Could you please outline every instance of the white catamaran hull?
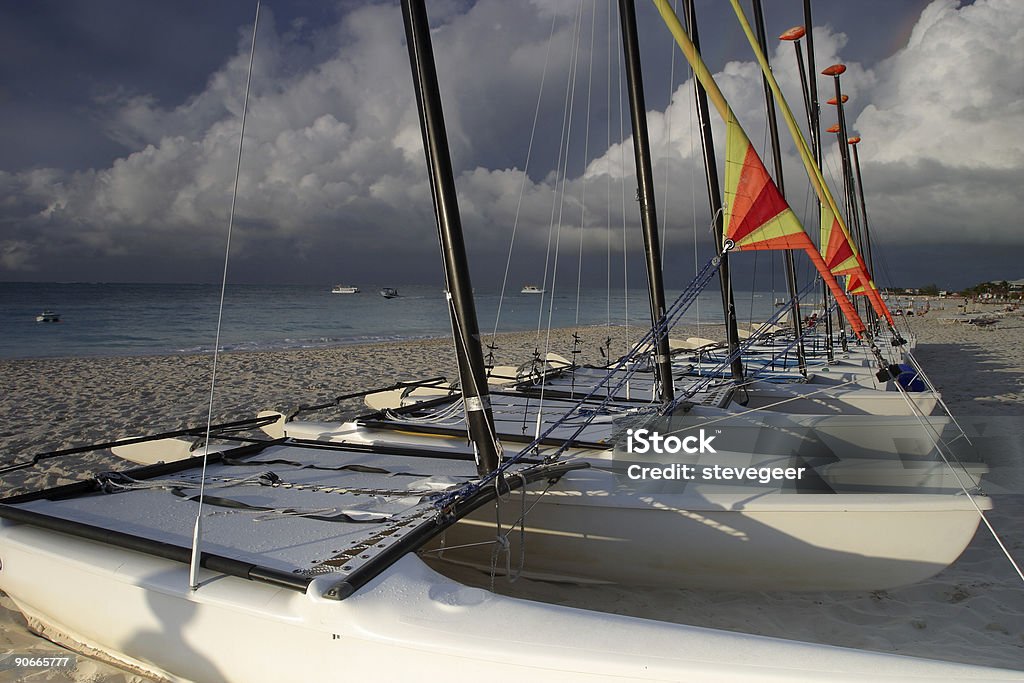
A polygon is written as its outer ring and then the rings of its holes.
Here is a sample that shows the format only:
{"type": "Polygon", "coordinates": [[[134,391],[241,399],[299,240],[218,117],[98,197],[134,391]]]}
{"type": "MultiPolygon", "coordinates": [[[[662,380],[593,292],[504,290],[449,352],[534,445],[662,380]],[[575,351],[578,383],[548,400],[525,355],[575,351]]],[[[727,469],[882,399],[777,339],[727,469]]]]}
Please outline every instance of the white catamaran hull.
{"type": "Polygon", "coordinates": [[[428,569],[416,556],[408,555],[356,594],[341,602],[319,597],[327,583],[314,582],[305,593],[203,572],[204,585],[195,593],[187,590],[187,567],[175,562],[6,521],[0,524],[1,585],[37,629],[54,638],[161,680],[203,683],[309,681],[337,675],[347,680],[439,680],[622,681],[626,680],[699,681],[793,681],[1024,680],[1024,673],[914,659],[643,620],[507,598],[458,584],[428,569]]]}
{"type": "Polygon", "coordinates": [[[844,415],[859,414],[900,416],[931,415],[938,405],[939,394],[929,391],[912,393],[848,387],[838,388],[813,384],[776,384],[761,381],[752,383],[748,390],[750,400],[746,408],[765,408],[793,414],[844,415]]]}
{"type": "MultiPolygon", "coordinates": [[[[730,590],[875,590],[907,585],[932,577],[955,561],[974,537],[980,516],[966,498],[904,494],[844,494],[840,502],[835,495],[784,493],[759,496],[731,493],[631,495],[603,489],[598,481],[589,492],[586,477],[597,472],[573,472],[543,497],[526,518],[524,574],[538,578],[730,590]]],[[[477,512],[447,532],[447,546],[492,541],[497,533],[494,509],[477,512]]],[[[509,530],[522,509],[517,495],[502,506],[503,530],[509,533],[513,563],[519,556],[518,528],[509,530]]],[[[444,552],[445,560],[481,567],[490,567],[490,550],[485,554],[470,549],[444,552]]],[[[527,495],[528,510],[539,498],[527,495]]]]}
{"type": "MultiPolygon", "coordinates": [[[[723,486],[712,483],[652,481],[629,483],[611,451],[593,451],[580,458],[592,467],[567,473],[543,495],[532,493],[526,497],[526,575],[541,578],[679,587],[763,590],[876,590],[910,584],[931,577],[955,561],[971,541],[980,521],[976,508],[944,470],[928,472],[923,481],[899,461],[874,458],[838,463],[835,476],[843,476],[842,467],[858,467],[853,485],[875,484],[896,474],[894,486],[941,487],[943,492],[812,493],[780,490],[777,486],[723,486]]],[[[426,441],[453,452],[466,450],[464,440],[365,429],[353,423],[289,422],[284,425],[289,437],[330,442],[391,444],[422,447],[426,441]]],[[[489,569],[496,528],[493,506],[475,512],[446,532],[445,546],[483,543],[471,549],[444,552],[444,559],[489,569]]],[[[502,521],[505,532],[517,520],[524,506],[519,493],[502,503],[502,521]]],[[[518,557],[518,531],[509,534],[514,558],[518,557]]],[[[988,498],[974,497],[983,510],[992,507],[988,498]]],[[[836,439],[844,435],[837,426],[836,439]]]]}

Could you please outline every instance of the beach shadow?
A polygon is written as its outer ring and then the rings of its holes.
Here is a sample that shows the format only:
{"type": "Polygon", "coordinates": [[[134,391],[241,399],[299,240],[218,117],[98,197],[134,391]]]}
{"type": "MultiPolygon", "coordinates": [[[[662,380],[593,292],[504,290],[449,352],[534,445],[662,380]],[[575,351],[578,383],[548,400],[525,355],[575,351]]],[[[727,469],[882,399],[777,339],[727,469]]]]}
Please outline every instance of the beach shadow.
{"type": "MultiPolygon", "coordinates": [[[[979,522],[972,511],[963,510],[942,529],[921,526],[921,511],[913,504],[916,497],[884,493],[885,501],[865,505],[857,494],[834,494],[810,489],[778,492],[752,486],[749,494],[704,495],[699,485],[692,491],[669,487],[664,491],[646,490],[628,494],[629,484],[608,486],[620,476],[592,469],[573,472],[573,493],[559,497],[557,483],[546,495],[548,505],[533,505],[513,494],[501,505],[500,514],[513,569],[525,557],[524,574],[541,579],[726,590],[869,590],[903,585],[927,579],[945,568],[968,544],[979,522]],[[927,537],[943,549],[919,560],[902,553],[898,538],[920,540],[927,537]],[[523,509],[528,509],[525,538],[521,539],[515,523],[523,509]]],[[[487,505],[447,532],[446,549],[439,556],[449,563],[488,567],[496,531],[495,508],[487,505]]],[[[496,569],[500,575],[507,568],[503,558],[496,569]]]]}
{"type": "MultiPolygon", "coordinates": [[[[153,574],[142,580],[135,588],[143,592],[149,615],[158,623],[158,629],[141,628],[121,645],[121,650],[142,661],[151,662],[163,669],[192,680],[207,683],[225,683],[230,679],[216,662],[209,659],[191,644],[197,637],[188,637],[189,631],[195,628],[201,611],[211,609],[203,600],[183,598],[180,594],[187,582],[187,569],[170,568],[153,574]]],[[[232,649],[233,634],[226,630],[221,644],[227,652],[232,649]]]]}
{"type": "MultiPolygon", "coordinates": [[[[918,345],[915,355],[929,375],[939,391],[962,402],[961,412],[954,410],[954,414],[986,414],[984,407],[971,405],[975,401],[1006,402],[1005,395],[1021,393],[1024,388],[1024,372],[989,347],[974,343],[951,344],[922,343],[918,345]]],[[[1017,404],[1017,413],[1024,415],[1024,405],[1017,404]]]]}
{"type": "MultiPolygon", "coordinates": [[[[881,652],[928,657],[941,660],[1018,668],[1012,651],[1013,625],[1021,621],[1014,610],[1021,600],[1014,581],[1001,582],[990,569],[994,555],[984,531],[978,532],[961,559],[945,569],[933,564],[932,576],[901,587],[886,589],[825,590],[801,584],[806,562],[828,563],[839,573],[850,571],[851,564],[879,576],[888,564],[904,571],[915,562],[878,559],[874,567],[869,557],[824,548],[807,542],[749,518],[741,518],[724,510],[705,509],[700,514],[684,515],[688,527],[678,526],[675,534],[664,534],[660,540],[664,546],[683,544],[697,560],[694,568],[708,578],[721,569],[723,580],[716,586],[693,587],[681,566],[673,581],[651,586],[628,580],[610,584],[558,577],[555,572],[531,572],[530,563],[543,553],[566,553],[577,568],[588,561],[587,552],[575,553],[567,548],[580,530],[569,523],[560,529],[554,542],[563,548],[545,547],[545,540],[528,536],[525,548],[526,572],[514,583],[505,580],[503,559],[488,571],[486,562],[469,562],[448,551],[442,560],[432,553],[424,557],[433,569],[457,581],[518,598],[675,623],[881,652]],[[750,590],[734,568],[742,565],[740,555],[747,555],[748,577],[756,582],[759,571],[780,571],[784,563],[793,560],[790,588],[750,590]],[[965,605],[980,612],[973,625],[947,636],[935,628],[962,623],[965,605]],[[961,646],[959,639],[976,632],[978,651],[961,646]],[[993,598],[1006,601],[1006,610],[993,605],[993,598]],[[1008,633],[985,631],[1005,625],[1008,633]],[[770,570],[756,560],[776,564],[770,570]]],[[[639,539],[652,526],[635,519],[628,532],[616,537],[606,534],[583,539],[588,546],[601,546],[606,557],[621,557],[623,565],[638,562],[658,562],[657,553],[639,539]]],[[[520,555],[516,532],[509,535],[513,573],[520,555]]],[[[853,531],[857,525],[831,524],[834,535],[853,531]]],[[[490,513],[490,538],[494,537],[494,515],[490,513]]],[[[477,541],[486,540],[481,524],[477,541]]]]}

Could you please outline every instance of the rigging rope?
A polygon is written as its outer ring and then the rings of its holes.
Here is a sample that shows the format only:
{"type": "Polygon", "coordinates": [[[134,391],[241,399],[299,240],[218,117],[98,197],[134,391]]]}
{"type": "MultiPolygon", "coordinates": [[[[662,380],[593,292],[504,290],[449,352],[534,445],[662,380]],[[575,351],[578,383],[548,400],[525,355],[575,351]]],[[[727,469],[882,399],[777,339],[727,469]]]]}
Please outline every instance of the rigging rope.
{"type": "Polygon", "coordinates": [[[517,203],[508,252],[491,339],[491,346],[495,345],[495,339],[500,321],[502,308],[505,295],[512,256],[521,213],[521,209],[526,185],[529,180],[529,168],[538,125],[539,113],[541,106],[546,78],[557,19],[559,15],[557,7],[553,15],[537,98],[526,158],[523,171],[523,178],[517,203]]]}
{"type": "Polygon", "coordinates": [[[583,398],[576,401],[573,407],[552,423],[514,456],[505,460],[492,472],[476,481],[470,482],[438,499],[434,505],[440,509],[445,509],[462,499],[472,496],[483,487],[504,476],[505,472],[530,453],[536,452],[546,438],[576,415],[582,414],[585,418],[562,444],[545,458],[546,463],[556,460],[567,450],[583,431],[617,395],[618,390],[644,365],[633,361],[654,348],[654,341],[680,319],[721,266],[721,258],[717,256],[709,260],[673,303],[667,309],[660,325],[647,331],[645,335],[633,345],[632,350],[618,361],[599,382],[594,385],[583,398]],[[601,400],[594,402],[614,377],[621,373],[621,377],[601,400]]]}
{"type": "MultiPolygon", "coordinates": [[[[555,238],[553,253],[551,260],[551,277],[550,288],[547,284],[547,272],[545,272],[545,284],[541,296],[541,316],[543,312],[543,299],[547,296],[548,312],[545,340],[545,361],[550,351],[552,322],[554,306],[554,295],[556,288],[561,235],[563,224],[563,214],[568,176],[569,156],[572,137],[572,121],[574,112],[576,83],[579,61],[579,48],[582,35],[583,1],[578,4],[574,33],[574,38],[565,111],[563,115],[563,137],[564,149],[559,149],[560,160],[564,159],[561,170],[561,192],[558,191],[558,177],[556,173],[554,188],[554,198],[557,202],[557,221],[555,221],[554,208],[552,216],[555,238]]],[[[540,399],[541,409],[539,413],[536,428],[539,434],[544,399],[543,384],[540,399]]],[[[549,227],[549,251],[551,251],[551,231],[549,227]]],[[[538,324],[538,338],[540,333],[540,318],[538,324]]]]}
{"type": "MultiPolygon", "coordinates": [[[[607,356],[606,361],[610,362],[612,333],[611,327],[612,257],[612,175],[610,171],[606,173],[606,319],[606,338],[607,356]]],[[[612,7],[611,0],[606,3],[608,14],[607,49],[606,62],[607,67],[606,80],[606,109],[608,113],[606,127],[606,150],[611,150],[612,144],[612,103],[611,99],[612,87],[612,77],[611,58],[613,53],[612,46],[612,7]]]]}
{"type": "MultiPolygon", "coordinates": [[[[920,407],[910,396],[906,389],[897,381],[893,380],[893,384],[910,406],[913,414],[925,428],[926,433],[948,469],[952,472],[958,484],[978,514],[981,520],[1020,579],[1024,583],[1024,570],[1012,555],[971,492],[966,486],[957,470],[951,463],[944,449],[940,446],[941,434],[937,440],[934,428],[927,424],[927,419],[920,407]]],[[[955,455],[951,454],[966,474],[967,470],[955,455]]],[[[975,486],[971,488],[977,489],[979,483],[973,482],[975,486]]]]}
{"type": "MultiPolygon", "coordinates": [[[[574,23],[574,33],[570,51],[571,66],[568,70],[564,104],[563,105],[563,117],[558,150],[558,154],[552,186],[552,202],[546,251],[544,275],[539,299],[536,338],[538,345],[543,324],[544,301],[548,296],[548,278],[552,263],[552,239],[555,229],[555,222],[559,207],[559,179],[564,178],[563,167],[567,170],[568,160],[568,149],[567,132],[571,127],[571,116],[572,96],[574,92],[576,68],[578,52],[579,28],[582,15],[582,0],[577,7],[574,23]]],[[[557,265],[557,250],[554,257],[557,265]]]]}
{"type": "MultiPolygon", "coordinates": [[[[623,65],[624,55],[616,58],[618,86],[620,173],[621,204],[622,222],[622,234],[624,314],[623,343],[625,349],[629,348],[630,331],[629,310],[628,261],[628,238],[626,212],[627,203],[626,196],[626,165],[623,92],[623,65]]],[[[616,38],[619,45],[622,41],[621,24],[616,21],[616,38]]],[[[629,396],[629,390],[627,384],[627,399],[629,396]]]]}
{"type": "MultiPolygon", "coordinates": [[[[223,317],[231,242],[238,191],[245,125],[249,98],[256,43],[260,5],[260,0],[257,0],[256,11],[253,27],[251,47],[242,112],[234,181],[229,215],[217,319],[216,332],[212,363],[210,394],[207,419],[206,442],[208,444],[211,429],[223,317]]],[[[192,541],[189,582],[192,591],[198,589],[199,547],[201,532],[201,521],[208,456],[208,448],[203,451],[202,476],[199,497],[199,507],[197,511],[192,541]]]]}
{"type": "MultiPolygon", "coordinates": [[[[718,374],[723,373],[726,367],[730,366],[733,360],[739,357],[751,347],[757,340],[757,335],[753,334],[747,339],[742,341],[734,353],[728,354],[725,359],[710,371],[707,376],[701,378],[685,389],[670,403],[661,410],[661,414],[669,414],[696,394],[709,386],[716,379],[718,374]]],[[[764,323],[759,330],[767,329],[788,312],[784,307],[779,307],[775,314],[764,323]]]]}
{"type": "MultiPolygon", "coordinates": [[[[574,339],[578,331],[582,280],[582,272],[584,237],[586,230],[586,185],[587,175],[586,170],[589,157],[590,125],[592,101],[593,71],[593,60],[591,59],[589,65],[588,73],[587,102],[585,122],[585,135],[581,177],[580,225],[576,296],[574,339]]],[[[590,55],[593,55],[596,21],[596,9],[593,9],[592,14],[590,44],[589,49],[590,55]]],[[[573,359],[575,363],[575,354],[573,359]]]]}
{"type": "MultiPolygon", "coordinates": [[[[673,43],[670,47],[670,68],[668,78],[668,93],[664,127],[664,134],[661,149],[660,161],[664,178],[661,223],[661,266],[664,271],[665,259],[666,261],[669,207],[669,194],[671,170],[670,150],[672,149],[672,131],[673,97],[675,82],[676,51],[673,43]]],[[[678,7],[678,0],[672,4],[675,11],[678,7]]]]}

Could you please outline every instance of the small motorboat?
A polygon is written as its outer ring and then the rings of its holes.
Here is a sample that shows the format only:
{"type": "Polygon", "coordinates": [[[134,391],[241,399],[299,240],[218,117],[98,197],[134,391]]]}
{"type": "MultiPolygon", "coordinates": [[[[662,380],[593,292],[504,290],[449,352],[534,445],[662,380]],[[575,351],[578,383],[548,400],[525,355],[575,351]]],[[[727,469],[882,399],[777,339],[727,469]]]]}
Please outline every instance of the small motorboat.
{"type": "Polygon", "coordinates": [[[36,321],[39,322],[53,323],[60,322],[60,318],[59,314],[49,310],[44,310],[43,312],[36,316],[36,321]]]}
{"type": "Polygon", "coordinates": [[[521,289],[521,294],[543,294],[545,291],[545,289],[539,288],[533,285],[526,285],[521,289]]]}
{"type": "Polygon", "coordinates": [[[332,288],[331,292],[335,294],[356,294],[360,293],[360,289],[356,286],[342,285],[338,284],[332,288]]]}
{"type": "Polygon", "coordinates": [[[380,295],[386,299],[390,299],[395,298],[399,296],[398,290],[394,288],[387,287],[380,289],[380,295]]]}

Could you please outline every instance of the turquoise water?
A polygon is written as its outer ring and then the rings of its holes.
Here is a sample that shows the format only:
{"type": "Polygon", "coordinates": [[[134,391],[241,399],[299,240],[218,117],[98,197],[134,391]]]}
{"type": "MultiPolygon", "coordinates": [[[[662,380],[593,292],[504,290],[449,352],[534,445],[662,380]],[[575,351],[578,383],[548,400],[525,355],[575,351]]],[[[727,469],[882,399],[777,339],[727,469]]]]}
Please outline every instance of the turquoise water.
{"type": "MultiPolygon", "coordinates": [[[[169,354],[210,351],[214,348],[220,285],[51,283],[0,283],[0,357],[7,358],[169,354]],[[37,323],[34,318],[45,309],[60,314],[60,323],[37,323]]],[[[363,292],[353,295],[330,294],[330,286],[284,285],[230,285],[227,290],[220,347],[227,350],[249,350],[303,348],[451,335],[441,285],[399,287],[400,297],[388,300],[378,295],[379,286],[359,284],[363,292]]],[[[554,295],[522,295],[517,290],[504,298],[498,331],[525,331],[547,326],[550,305],[552,327],[572,327],[577,321],[576,292],[554,295]]],[[[613,324],[624,324],[627,302],[631,326],[649,325],[647,295],[638,288],[627,296],[615,291],[609,300],[605,288],[581,291],[578,316],[580,325],[604,325],[610,316],[613,324]]],[[[498,293],[476,292],[476,303],[481,330],[487,334],[494,328],[499,299],[498,293]]],[[[770,294],[736,295],[741,314],[764,317],[774,311],[770,294]]],[[[705,322],[722,321],[717,289],[704,292],[699,301],[700,319],[705,322]]],[[[685,318],[696,322],[696,306],[685,318]]],[[[669,292],[670,301],[679,292],[669,292]]]]}

